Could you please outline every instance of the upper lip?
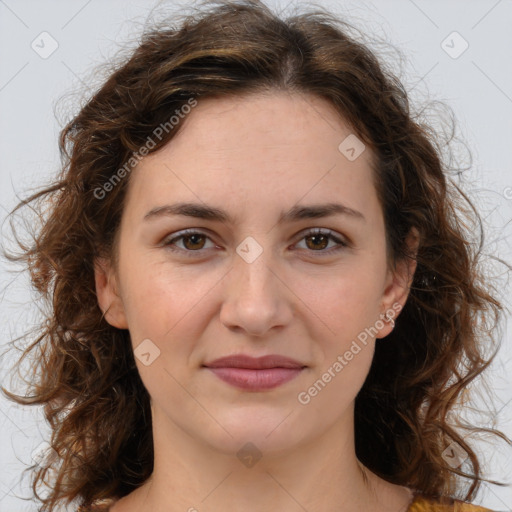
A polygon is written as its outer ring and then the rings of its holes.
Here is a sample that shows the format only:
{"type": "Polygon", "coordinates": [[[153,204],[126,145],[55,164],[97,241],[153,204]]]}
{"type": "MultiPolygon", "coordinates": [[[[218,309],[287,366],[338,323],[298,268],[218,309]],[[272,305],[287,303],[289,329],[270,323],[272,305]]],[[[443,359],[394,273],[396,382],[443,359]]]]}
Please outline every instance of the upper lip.
{"type": "Polygon", "coordinates": [[[237,368],[256,369],[283,368],[302,368],[306,366],[293,359],[279,355],[268,355],[256,358],[243,354],[237,354],[216,359],[210,362],[204,364],[204,366],[212,368],[227,367],[237,368]]]}

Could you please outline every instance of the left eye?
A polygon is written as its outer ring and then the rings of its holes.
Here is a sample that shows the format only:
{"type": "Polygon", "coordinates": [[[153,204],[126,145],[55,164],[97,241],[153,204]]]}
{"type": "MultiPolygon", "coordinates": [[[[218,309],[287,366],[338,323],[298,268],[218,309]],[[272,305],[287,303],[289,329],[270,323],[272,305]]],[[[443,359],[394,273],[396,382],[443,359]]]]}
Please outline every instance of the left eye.
{"type": "MultiPolygon", "coordinates": [[[[331,253],[342,249],[349,246],[348,244],[336,236],[329,230],[317,229],[310,230],[301,237],[300,242],[306,240],[306,249],[309,249],[313,252],[331,253]],[[330,242],[335,242],[335,247],[326,250],[330,242]]],[[[188,230],[164,242],[163,245],[172,251],[189,253],[187,255],[191,255],[190,253],[199,252],[205,248],[206,239],[211,241],[210,236],[198,231],[188,230]],[[182,247],[178,247],[178,243],[183,243],[182,247]]],[[[213,242],[210,248],[214,247],[213,242]]]]}
{"type": "Polygon", "coordinates": [[[314,229],[306,233],[301,240],[306,240],[306,244],[307,248],[311,249],[315,252],[319,252],[330,253],[335,251],[340,250],[348,246],[348,244],[336,236],[329,230],[314,229]],[[328,251],[324,250],[328,245],[330,241],[334,241],[336,244],[334,250],[332,247],[328,251]],[[307,243],[309,239],[310,243],[307,243]]]}

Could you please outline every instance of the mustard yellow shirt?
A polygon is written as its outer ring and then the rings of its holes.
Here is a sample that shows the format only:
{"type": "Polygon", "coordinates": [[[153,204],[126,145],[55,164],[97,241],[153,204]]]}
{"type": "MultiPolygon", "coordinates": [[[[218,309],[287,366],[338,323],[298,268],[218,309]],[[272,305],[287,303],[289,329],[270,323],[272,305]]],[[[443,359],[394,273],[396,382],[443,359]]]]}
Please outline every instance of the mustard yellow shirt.
{"type": "Polygon", "coordinates": [[[441,500],[429,499],[423,496],[417,495],[406,512],[492,512],[489,509],[456,500],[445,498],[441,500]]]}
{"type": "MultiPolygon", "coordinates": [[[[407,512],[493,512],[486,508],[485,508],[449,498],[438,499],[426,498],[425,496],[417,495],[407,510],[407,512]]],[[[77,512],[108,512],[111,505],[113,505],[114,500],[110,500],[107,502],[102,504],[98,504],[88,509],[84,507],[79,507],[77,512]]]]}

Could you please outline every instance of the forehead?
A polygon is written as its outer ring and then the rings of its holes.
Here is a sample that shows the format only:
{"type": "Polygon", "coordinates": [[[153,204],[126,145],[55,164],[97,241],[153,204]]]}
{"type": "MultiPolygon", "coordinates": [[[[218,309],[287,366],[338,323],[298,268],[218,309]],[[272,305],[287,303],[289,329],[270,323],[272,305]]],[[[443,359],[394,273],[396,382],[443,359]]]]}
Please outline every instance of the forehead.
{"type": "Polygon", "coordinates": [[[356,136],[328,100],[312,95],[283,92],[199,99],[197,105],[179,122],[183,124],[175,137],[160,150],[144,158],[132,174],[130,187],[132,195],[147,208],[173,199],[235,204],[241,202],[248,206],[254,198],[259,199],[260,207],[275,200],[293,205],[303,197],[311,201],[339,200],[341,195],[356,209],[368,209],[370,202],[375,200],[371,151],[367,148],[356,158],[351,160],[343,153],[345,141],[356,136]]]}
{"type": "MultiPolygon", "coordinates": [[[[198,104],[183,120],[182,130],[175,138],[172,145],[168,145],[169,151],[178,150],[183,138],[187,138],[184,144],[193,142],[195,148],[209,153],[217,149],[229,149],[235,154],[260,154],[261,160],[274,152],[283,152],[286,146],[295,146],[293,152],[299,151],[299,155],[307,153],[311,156],[338,151],[339,139],[350,135],[353,131],[345,122],[329,101],[315,95],[282,91],[265,92],[234,96],[199,99],[198,104]],[[263,155],[257,150],[264,146],[267,150],[263,155]]],[[[368,155],[363,155],[363,161],[368,155]]]]}

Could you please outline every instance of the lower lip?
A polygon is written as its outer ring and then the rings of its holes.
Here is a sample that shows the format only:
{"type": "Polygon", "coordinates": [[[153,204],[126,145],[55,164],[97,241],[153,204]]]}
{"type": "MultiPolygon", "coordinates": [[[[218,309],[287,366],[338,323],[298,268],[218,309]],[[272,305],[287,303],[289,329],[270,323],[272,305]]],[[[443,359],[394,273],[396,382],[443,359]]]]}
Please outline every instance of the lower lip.
{"type": "Polygon", "coordinates": [[[271,389],[281,385],[296,377],[305,368],[280,368],[258,369],[235,368],[229,367],[212,368],[206,367],[210,370],[218,377],[225,382],[241,389],[255,391],[271,389]]]}

